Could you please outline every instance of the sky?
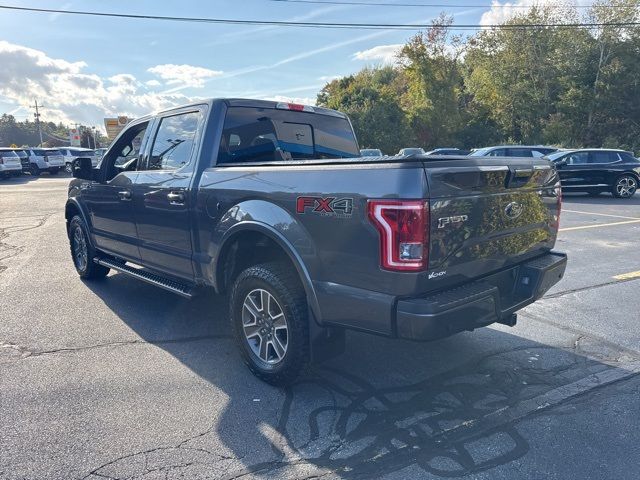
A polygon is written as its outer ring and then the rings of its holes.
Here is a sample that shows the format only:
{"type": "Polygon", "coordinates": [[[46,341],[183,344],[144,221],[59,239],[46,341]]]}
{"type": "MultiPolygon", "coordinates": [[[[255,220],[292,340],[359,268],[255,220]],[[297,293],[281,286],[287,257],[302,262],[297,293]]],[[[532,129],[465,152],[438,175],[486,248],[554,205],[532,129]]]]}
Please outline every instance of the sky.
{"type": "MultiPolygon", "coordinates": [[[[362,68],[392,62],[397,49],[418,31],[315,29],[267,26],[242,26],[82,16],[0,10],[0,113],[10,113],[20,120],[33,117],[33,99],[44,105],[41,120],[102,126],[104,116],[128,115],[134,117],[199,98],[220,97],[238,97],[282,100],[313,105],[319,90],[330,80],[356,72],[362,68]]],[[[482,0],[426,1],[390,0],[386,3],[437,3],[479,5],[471,8],[391,7],[278,2],[269,0],[162,0],[64,1],[0,0],[0,5],[154,15],[325,22],[392,23],[427,23],[444,10],[454,15],[454,24],[497,24],[523,9],[516,6],[532,4],[532,0],[517,0],[509,2],[482,0]]],[[[538,3],[553,3],[549,0],[538,0],[538,3]]]]}

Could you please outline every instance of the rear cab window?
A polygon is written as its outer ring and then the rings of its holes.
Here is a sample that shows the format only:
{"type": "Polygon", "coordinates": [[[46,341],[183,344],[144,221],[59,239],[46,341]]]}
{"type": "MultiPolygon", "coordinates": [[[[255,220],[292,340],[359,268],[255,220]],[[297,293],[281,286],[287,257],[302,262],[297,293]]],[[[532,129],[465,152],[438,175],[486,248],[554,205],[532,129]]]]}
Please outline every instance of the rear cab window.
{"type": "Polygon", "coordinates": [[[218,157],[218,164],[264,162],[276,162],[305,159],[328,159],[353,158],[361,156],[351,125],[346,118],[316,112],[298,111],[271,108],[232,106],[227,109],[218,157]]]}

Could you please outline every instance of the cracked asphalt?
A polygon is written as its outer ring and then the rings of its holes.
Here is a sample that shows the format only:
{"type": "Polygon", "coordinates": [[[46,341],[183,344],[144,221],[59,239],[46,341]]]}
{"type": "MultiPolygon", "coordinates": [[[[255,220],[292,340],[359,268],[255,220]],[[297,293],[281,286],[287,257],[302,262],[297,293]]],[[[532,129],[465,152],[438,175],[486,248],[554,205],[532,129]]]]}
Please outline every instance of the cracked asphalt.
{"type": "Polygon", "coordinates": [[[442,478],[505,479],[640,479],[640,278],[623,274],[640,270],[640,195],[629,201],[566,194],[557,249],[570,253],[567,275],[544,299],[522,311],[517,327],[494,326],[428,344],[396,341],[355,333],[349,334],[346,354],[311,368],[291,388],[279,389],[260,383],[242,364],[230,337],[225,299],[208,294],[189,301],[112,272],[104,281],[82,282],[74,272],[65,236],[63,210],[68,179],[42,176],[0,182],[0,479],[334,479],[419,479],[442,478]]]}

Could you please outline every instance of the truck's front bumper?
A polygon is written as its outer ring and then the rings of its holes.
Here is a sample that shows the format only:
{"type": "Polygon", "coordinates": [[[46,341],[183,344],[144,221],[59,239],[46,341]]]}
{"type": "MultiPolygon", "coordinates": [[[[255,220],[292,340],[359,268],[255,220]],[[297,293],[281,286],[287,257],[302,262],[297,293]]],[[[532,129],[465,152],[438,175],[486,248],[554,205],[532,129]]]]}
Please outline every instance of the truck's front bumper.
{"type": "Polygon", "coordinates": [[[463,331],[485,326],[497,322],[508,323],[514,312],[530,304],[542,296],[563,277],[566,268],[567,256],[561,253],[552,252],[532,260],[485,277],[480,280],[419,298],[405,299],[398,301],[396,315],[397,337],[418,340],[432,340],[444,337],[463,331]]]}

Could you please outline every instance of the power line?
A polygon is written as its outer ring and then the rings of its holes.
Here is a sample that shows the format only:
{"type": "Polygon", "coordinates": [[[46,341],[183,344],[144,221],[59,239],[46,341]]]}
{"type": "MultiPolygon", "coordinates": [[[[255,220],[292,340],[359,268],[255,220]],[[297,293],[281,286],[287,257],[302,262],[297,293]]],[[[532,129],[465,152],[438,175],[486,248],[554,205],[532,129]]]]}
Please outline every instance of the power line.
{"type": "MultiPolygon", "coordinates": [[[[446,8],[491,8],[495,5],[487,4],[462,4],[440,3],[390,3],[378,1],[364,1],[332,0],[268,0],[273,2],[290,3],[313,4],[343,5],[358,6],[404,7],[423,7],[446,8]]],[[[559,8],[569,7],[570,8],[591,8],[593,5],[543,5],[542,4],[529,4],[515,5],[509,4],[503,6],[511,8],[523,8],[527,9],[532,7],[559,8]]],[[[607,5],[606,8],[626,8],[625,6],[617,5],[607,5]]]]}
{"type": "Polygon", "coordinates": [[[38,8],[0,5],[0,9],[42,13],[51,13],[90,16],[133,19],[218,24],[247,25],[264,25],[286,27],[345,29],[403,30],[410,29],[415,30],[436,27],[445,27],[451,30],[477,30],[481,28],[494,28],[516,30],[548,28],[583,28],[608,27],[631,27],[640,26],[640,22],[581,23],[549,23],[527,24],[499,24],[485,25],[463,24],[454,25],[433,23],[423,24],[350,23],[317,22],[278,21],[274,20],[253,20],[227,19],[203,17],[185,17],[129,14],[106,12],[38,8]]]}

